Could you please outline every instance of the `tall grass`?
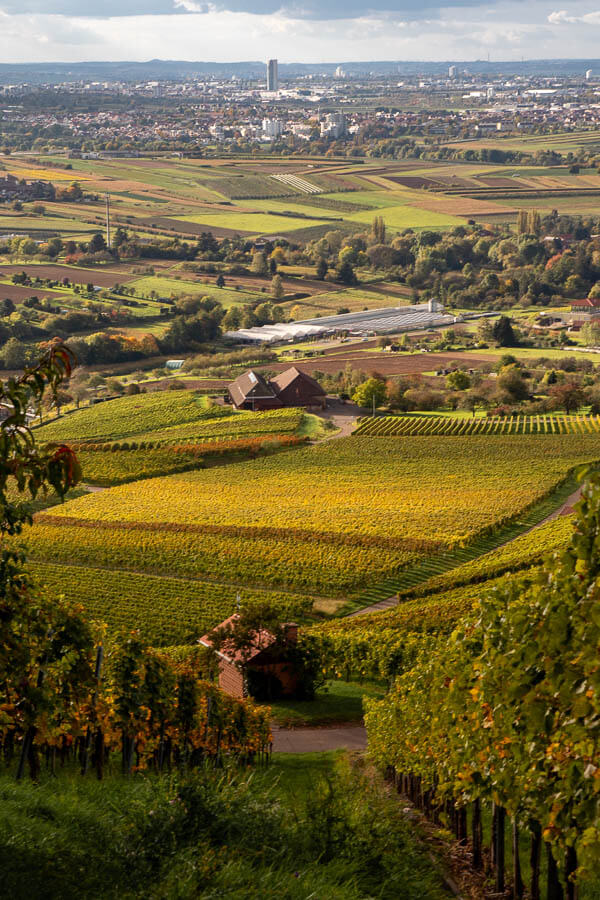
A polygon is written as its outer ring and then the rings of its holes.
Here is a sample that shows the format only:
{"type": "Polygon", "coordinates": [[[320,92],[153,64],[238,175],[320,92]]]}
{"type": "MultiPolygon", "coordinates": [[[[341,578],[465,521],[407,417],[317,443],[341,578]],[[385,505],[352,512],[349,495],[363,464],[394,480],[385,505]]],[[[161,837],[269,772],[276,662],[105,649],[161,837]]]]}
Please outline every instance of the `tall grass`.
{"type": "Polygon", "coordinates": [[[397,801],[350,772],[333,771],[328,759],[303,769],[311,788],[301,794],[285,787],[286,779],[294,783],[295,760],[290,765],[255,773],[207,770],[184,776],[113,778],[97,783],[66,774],[39,784],[15,783],[7,777],[0,778],[0,866],[3,897],[20,898],[155,898],[217,897],[305,900],[309,897],[350,900],[368,897],[438,900],[446,895],[433,865],[420,849],[408,823],[400,815],[397,801]]]}

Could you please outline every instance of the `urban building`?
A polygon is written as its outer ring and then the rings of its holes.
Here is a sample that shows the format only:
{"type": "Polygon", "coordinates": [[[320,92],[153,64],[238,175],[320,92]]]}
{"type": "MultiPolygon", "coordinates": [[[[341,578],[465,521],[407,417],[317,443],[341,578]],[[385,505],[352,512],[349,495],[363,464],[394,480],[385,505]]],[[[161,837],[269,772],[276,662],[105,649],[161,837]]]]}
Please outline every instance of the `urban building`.
{"type": "Polygon", "coordinates": [[[346,131],[346,124],[344,115],[341,113],[331,113],[326,115],[325,121],[320,124],[320,133],[321,137],[326,137],[334,139],[338,139],[344,135],[346,131]]]}
{"type": "Polygon", "coordinates": [[[267,64],[267,91],[272,92],[277,92],[279,88],[278,69],[278,63],[277,59],[270,59],[267,64]]]}
{"type": "Polygon", "coordinates": [[[284,124],[279,118],[264,118],[262,121],[262,132],[264,136],[272,139],[276,139],[282,135],[284,131],[284,124]]]}

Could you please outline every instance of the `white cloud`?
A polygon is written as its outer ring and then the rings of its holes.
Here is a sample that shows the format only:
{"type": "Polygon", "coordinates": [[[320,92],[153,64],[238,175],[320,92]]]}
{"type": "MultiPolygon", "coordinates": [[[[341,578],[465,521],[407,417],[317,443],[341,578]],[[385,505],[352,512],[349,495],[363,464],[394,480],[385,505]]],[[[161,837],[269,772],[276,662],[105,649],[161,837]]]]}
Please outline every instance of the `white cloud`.
{"type": "Polygon", "coordinates": [[[548,15],[548,22],[557,25],[567,24],[572,25],[576,24],[593,25],[600,25],[600,11],[591,12],[580,15],[570,15],[566,10],[554,11],[548,15]]]}
{"type": "Polygon", "coordinates": [[[218,61],[260,60],[276,56],[282,61],[335,62],[383,59],[418,60],[484,58],[490,52],[494,59],[593,57],[597,56],[596,30],[588,26],[600,24],[600,12],[591,12],[589,6],[575,1],[569,9],[549,13],[545,0],[524,3],[505,0],[493,6],[445,8],[436,17],[417,20],[392,12],[367,12],[360,16],[317,20],[283,11],[266,15],[227,11],[202,0],[170,0],[188,15],[145,15],[98,18],[39,14],[7,14],[0,9],[0,58],[3,62],[170,59],[218,61]],[[569,25],[569,42],[565,42],[565,28],[569,25]]]}
{"type": "Polygon", "coordinates": [[[216,11],[216,7],[210,3],[199,3],[194,0],[174,0],[173,4],[175,9],[182,9],[189,13],[206,14],[216,11]]]}

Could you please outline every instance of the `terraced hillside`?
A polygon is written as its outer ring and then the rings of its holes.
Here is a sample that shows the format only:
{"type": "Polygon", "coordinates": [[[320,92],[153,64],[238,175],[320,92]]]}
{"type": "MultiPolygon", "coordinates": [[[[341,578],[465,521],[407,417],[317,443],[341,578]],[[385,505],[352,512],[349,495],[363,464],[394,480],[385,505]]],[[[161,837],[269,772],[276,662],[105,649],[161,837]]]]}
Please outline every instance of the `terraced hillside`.
{"type": "MultiPolygon", "coordinates": [[[[514,537],[528,526],[527,511],[546,501],[550,512],[556,502],[556,485],[573,490],[566,478],[572,467],[599,459],[597,436],[573,435],[525,435],[403,438],[351,437],[227,466],[138,481],[77,499],[39,515],[27,536],[28,551],[40,574],[57,579],[60,567],[80,567],[86,574],[87,602],[100,618],[104,611],[114,625],[138,626],[165,643],[188,642],[236,606],[237,594],[246,590],[279,603],[316,606],[330,612],[371,585],[434,565],[428,576],[442,574],[434,567],[444,554],[453,555],[453,568],[494,547],[500,533],[514,537]],[[143,597],[145,584],[152,585],[145,602],[129,602],[128,597],[143,597]],[[192,604],[197,627],[190,624],[189,607],[192,594],[199,599],[192,604]],[[121,604],[111,600],[115,590],[124,593],[121,604]]],[[[75,591],[72,572],[65,580],[65,592],[75,591]]]]}

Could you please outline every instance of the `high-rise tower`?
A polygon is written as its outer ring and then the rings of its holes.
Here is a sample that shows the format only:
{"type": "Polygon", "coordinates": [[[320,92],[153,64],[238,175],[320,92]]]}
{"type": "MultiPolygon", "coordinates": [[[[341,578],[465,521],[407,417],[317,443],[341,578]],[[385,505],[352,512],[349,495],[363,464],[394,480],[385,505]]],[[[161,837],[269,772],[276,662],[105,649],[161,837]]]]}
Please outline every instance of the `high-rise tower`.
{"type": "Polygon", "coordinates": [[[278,79],[278,63],[277,59],[270,59],[267,64],[267,91],[274,92],[278,91],[279,86],[278,79]]]}

